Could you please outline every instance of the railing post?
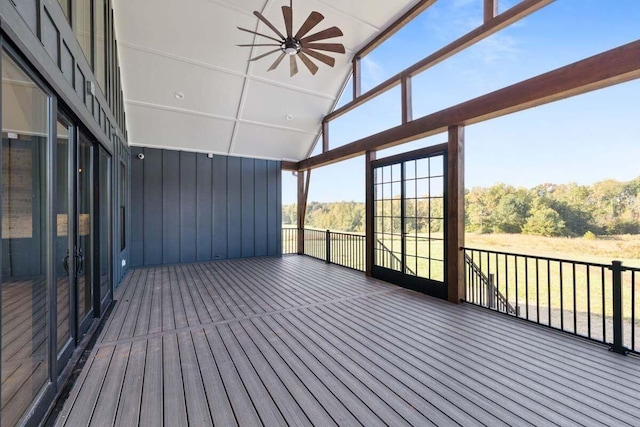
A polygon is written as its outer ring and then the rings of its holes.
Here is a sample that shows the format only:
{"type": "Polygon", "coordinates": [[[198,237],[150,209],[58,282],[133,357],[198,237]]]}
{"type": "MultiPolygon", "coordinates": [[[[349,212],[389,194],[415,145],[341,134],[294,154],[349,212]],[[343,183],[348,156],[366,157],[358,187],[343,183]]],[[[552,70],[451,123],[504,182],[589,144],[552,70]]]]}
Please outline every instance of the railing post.
{"type": "Polygon", "coordinates": [[[326,243],[326,263],[329,264],[331,263],[331,235],[330,230],[326,230],[326,239],[325,237],[326,243]]]}
{"type": "Polygon", "coordinates": [[[613,344],[611,348],[612,351],[621,354],[628,354],[623,344],[623,306],[622,283],[622,270],[623,272],[622,262],[618,261],[612,261],[613,304],[613,344]]]}
{"type": "Polygon", "coordinates": [[[487,299],[489,306],[489,308],[494,309],[496,308],[496,300],[495,291],[494,278],[494,274],[489,274],[488,276],[487,291],[487,299]]]}

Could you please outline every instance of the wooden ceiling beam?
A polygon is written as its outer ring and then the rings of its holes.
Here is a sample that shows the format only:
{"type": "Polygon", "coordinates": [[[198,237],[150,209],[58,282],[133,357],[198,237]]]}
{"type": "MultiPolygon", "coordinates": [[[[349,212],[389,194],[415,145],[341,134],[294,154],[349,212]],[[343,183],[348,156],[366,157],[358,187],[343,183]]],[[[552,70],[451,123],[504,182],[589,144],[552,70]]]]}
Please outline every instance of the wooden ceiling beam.
{"type": "Polygon", "coordinates": [[[285,160],[281,161],[281,170],[286,171],[298,171],[298,164],[297,162],[287,161],[283,161],[285,160]]]}
{"type": "Polygon", "coordinates": [[[447,131],[449,126],[472,124],[613,85],[640,78],[640,39],[630,43],[583,60],[437,112],[302,161],[298,165],[300,171],[315,168],[362,155],[367,151],[378,150],[447,131]]]}

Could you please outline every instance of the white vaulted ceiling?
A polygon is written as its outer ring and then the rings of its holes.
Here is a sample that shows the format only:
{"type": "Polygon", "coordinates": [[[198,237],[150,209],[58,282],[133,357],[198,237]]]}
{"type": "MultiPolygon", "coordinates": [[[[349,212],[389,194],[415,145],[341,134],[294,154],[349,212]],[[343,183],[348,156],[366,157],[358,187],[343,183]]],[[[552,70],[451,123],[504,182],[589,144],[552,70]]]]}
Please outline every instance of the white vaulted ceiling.
{"type": "Polygon", "coordinates": [[[344,33],[343,37],[327,40],[345,44],[347,55],[329,54],[336,57],[336,66],[331,68],[315,60],[321,70],[313,77],[298,59],[299,74],[290,78],[288,61],[283,61],[275,71],[266,72],[278,54],[253,62],[248,62],[249,58],[268,52],[272,47],[242,48],[236,44],[272,43],[268,40],[237,30],[238,26],[273,36],[272,31],[252,14],[254,10],[259,11],[284,33],[281,6],[290,4],[288,0],[114,0],[115,18],[130,145],[224,154],[248,157],[298,161],[308,157],[320,133],[322,118],[333,109],[350,75],[350,65],[353,55],[370,40],[415,4],[418,0],[294,0],[294,32],[300,27],[311,11],[321,12],[326,17],[310,34],[337,25],[344,33]],[[183,100],[176,97],[178,92],[184,94],[183,100]]]}

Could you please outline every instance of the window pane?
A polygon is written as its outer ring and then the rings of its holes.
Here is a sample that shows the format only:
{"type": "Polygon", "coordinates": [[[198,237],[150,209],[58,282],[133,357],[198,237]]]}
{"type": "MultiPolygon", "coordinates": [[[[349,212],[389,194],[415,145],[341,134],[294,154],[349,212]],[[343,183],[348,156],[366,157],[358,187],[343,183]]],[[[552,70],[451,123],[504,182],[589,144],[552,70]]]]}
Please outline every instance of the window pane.
{"type": "Polygon", "coordinates": [[[70,12],[70,1],[68,0],[58,0],[67,19],[69,19],[69,14],[70,16],[69,10],[70,12]]]}
{"type": "Polygon", "coordinates": [[[110,244],[109,240],[110,222],[110,213],[111,209],[110,202],[110,191],[109,178],[111,175],[111,158],[104,149],[100,148],[99,161],[99,188],[100,204],[99,208],[100,214],[100,275],[100,297],[102,301],[109,291],[111,286],[110,273],[111,268],[110,257],[110,244]]]}
{"type": "Polygon", "coordinates": [[[92,39],[91,16],[91,0],[76,0],[76,12],[74,18],[74,28],[77,39],[90,65],[93,66],[92,61],[92,45],[91,41],[92,39]]]}
{"type": "Polygon", "coordinates": [[[56,259],[64,260],[55,266],[57,291],[57,351],[61,351],[67,343],[70,337],[70,308],[71,304],[70,283],[68,271],[69,263],[69,203],[70,192],[69,183],[69,157],[70,131],[68,126],[64,123],[59,121],[57,127],[57,147],[56,166],[57,170],[56,187],[57,198],[56,203],[57,226],[56,239],[56,259]]]}
{"type": "Polygon", "coordinates": [[[31,405],[48,380],[49,281],[46,258],[47,248],[46,161],[49,136],[48,127],[48,98],[6,53],[2,52],[2,201],[2,311],[2,366],[1,375],[2,425],[16,425],[20,418],[31,405]]]}
{"type": "Polygon", "coordinates": [[[95,7],[96,51],[96,68],[95,73],[97,81],[101,88],[104,95],[106,92],[106,36],[105,29],[106,31],[105,14],[105,0],[96,0],[95,7]]]}

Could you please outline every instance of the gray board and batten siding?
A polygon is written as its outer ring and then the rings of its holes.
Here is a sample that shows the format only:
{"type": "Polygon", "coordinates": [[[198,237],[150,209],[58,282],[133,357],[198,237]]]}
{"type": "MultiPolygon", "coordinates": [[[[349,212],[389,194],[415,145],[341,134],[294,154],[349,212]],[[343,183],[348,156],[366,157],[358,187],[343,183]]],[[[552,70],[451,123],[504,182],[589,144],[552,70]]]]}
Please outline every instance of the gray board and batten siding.
{"type": "Polygon", "coordinates": [[[197,262],[227,259],[281,255],[281,162],[216,155],[210,158],[206,154],[137,147],[133,147],[131,157],[131,195],[132,199],[130,261],[132,267],[197,262]],[[138,154],[144,154],[144,159],[139,159],[138,154]]]}

